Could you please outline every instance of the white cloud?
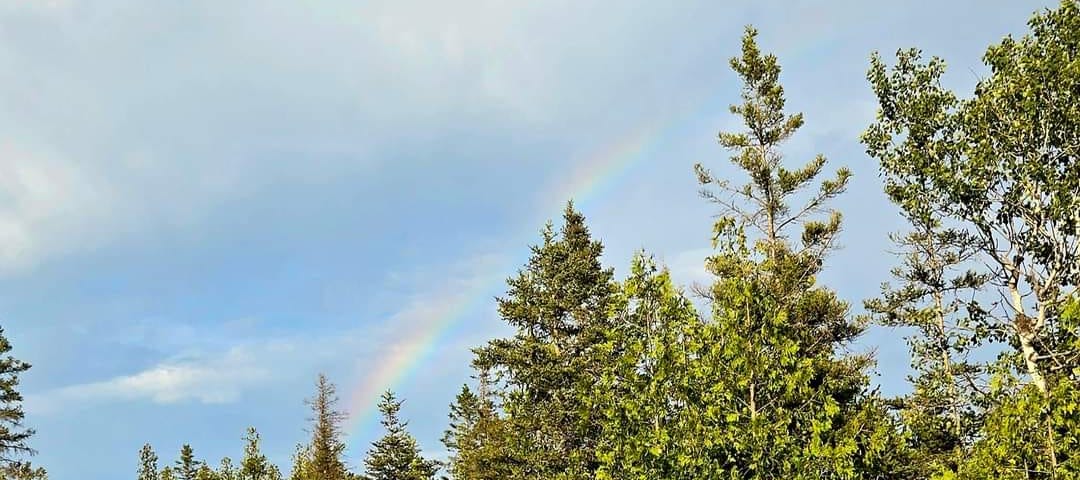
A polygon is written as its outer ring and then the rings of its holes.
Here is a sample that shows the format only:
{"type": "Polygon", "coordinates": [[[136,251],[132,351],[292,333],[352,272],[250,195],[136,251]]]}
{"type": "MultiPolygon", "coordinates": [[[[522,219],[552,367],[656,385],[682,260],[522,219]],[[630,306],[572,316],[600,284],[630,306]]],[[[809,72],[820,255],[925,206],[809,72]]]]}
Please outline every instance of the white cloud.
{"type": "MultiPolygon", "coordinates": [[[[107,2],[0,0],[0,28],[4,33],[0,56],[0,84],[0,188],[0,275],[51,259],[111,245],[131,236],[164,229],[197,228],[211,214],[277,183],[321,182],[380,163],[383,151],[412,143],[401,138],[460,124],[465,116],[475,129],[564,125],[553,114],[564,108],[606,110],[606,105],[580,101],[592,94],[574,85],[592,73],[618,74],[584,55],[560,58],[585,46],[569,37],[588,34],[589,22],[581,17],[572,24],[542,20],[569,6],[479,1],[467,6],[420,2],[328,3],[318,6],[267,2],[254,9],[215,2],[191,2],[163,7],[127,0],[107,2]]],[[[633,31],[626,28],[610,38],[617,44],[633,31]]]]}
{"type": "Polygon", "coordinates": [[[287,351],[291,349],[288,345],[265,344],[254,347],[249,346],[235,347],[220,354],[165,361],[142,371],[101,381],[64,387],[33,396],[26,403],[36,413],[44,413],[74,405],[83,405],[104,402],[147,400],[161,404],[168,404],[191,401],[209,404],[235,402],[245,389],[271,379],[271,372],[265,362],[267,353],[287,351]]]}

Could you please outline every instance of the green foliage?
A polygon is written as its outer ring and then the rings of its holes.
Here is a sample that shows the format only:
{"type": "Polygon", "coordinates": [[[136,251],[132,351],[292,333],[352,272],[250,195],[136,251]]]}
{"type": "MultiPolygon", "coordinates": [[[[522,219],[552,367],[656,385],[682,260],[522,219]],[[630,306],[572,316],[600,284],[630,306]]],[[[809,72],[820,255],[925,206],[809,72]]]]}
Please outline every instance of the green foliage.
{"type": "Polygon", "coordinates": [[[865,370],[871,363],[866,356],[837,357],[836,352],[856,338],[864,328],[849,318],[847,305],[829,290],[816,285],[815,280],[840,228],[840,213],[827,210],[827,202],[844,191],[851,172],[841,168],[833,179],[824,180],[795,210],[790,207],[820,175],[826,162],[822,155],[794,170],[785,168],[779,146],[804,124],[802,114],[788,115],[783,112],[785,102],[779,80],[780,68],[774,55],[762,55],[756,44],[756,30],[747,28],[741,55],[730,62],[743,81],[743,104],[731,107],[732,112],[742,117],[748,132],[720,134],[720,144],[736,152],[731,161],[745,172],[751,181],[737,188],[714,178],[701,165],[696,167],[702,185],[717,185],[728,198],[705,190],[703,195],[719,203],[723,210],[714,230],[717,253],[707,261],[716,279],[711,291],[712,321],[699,326],[687,346],[692,365],[685,369],[687,385],[707,385],[682,402],[693,427],[685,433],[700,443],[687,450],[691,468],[705,469],[691,478],[872,478],[877,475],[901,476],[907,455],[893,422],[869,390],[865,370]],[[787,236],[788,229],[802,226],[798,243],[787,236]],[[828,213],[825,221],[812,218],[818,212],[828,213]]]}
{"type": "Polygon", "coordinates": [[[238,474],[240,480],[281,480],[282,476],[277,467],[271,463],[261,451],[259,445],[260,439],[259,435],[254,427],[249,427],[245,439],[246,443],[238,474]]]}
{"type": "Polygon", "coordinates": [[[508,281],[509,289],[506,297],[498,299],[499,314],[517,330],[512,338],[494,340],[475,350],[474,366],[480,371],[494,375],[504,414],[496,454],[487,457],[502,463],[494,467],[511,479],[565,479],[592,478],[597,465],[594,453],[599,429],[596,412],[588,409],[578,394],[580,385],[590,383],[599,377],[599,366],[591,360],[589,353],[604,341],[611,329],[608,311],[614,287],[612,271],[603,267],[600,258],[603,248],[600,242],[593,240],[582,216],[570,204],[563,214],[564,222],[557,236],[550,223],[543,233],[543,244],[534,248],[525,268],[508,281]]]}
{"type": "Polygon", "coordinates": [[[687,372],[696,366],[690,350],[698,341],[702,326],[692,305],[673,285],[667,271],[659,271],[651,259],[642,254],[635,257],[629,278],[621,285],[613,304],[618,326],[596,354],[603,356],[604,369],[600,380],[584,391],[583,396],[602,412],[602,430],[597,454],[600,464],[597,479],[700,478],[704,472],[697,463],[694,419],[688,415],[692,395],[687,372]]]}
{"type": "MultiPolygon", "coordinates": [[[[1044,392],[1030,384],[1017,387],[1018,381],[1012,378],[998,378],[990,395],[991,408],[979,439],[970,450],[956,477],[966,479],[990,478],[1013,479],[1035,479],[1078,478],[1080,471],[1080,371],[1059,371],[1049,377],[1050,390],[1044,392]],[[1053,449],[1048,452],[1048,444],[1053,449]]],[[[1061,321],[1064,328],[1080,328],[1080,299],[1074,298],[1062,307],[1061,321]]],[[[1011,377],[1012,373],[1007,370],[1000,370],[998,376],[1011,377]]],[[[1073,348],[1080,347],[1078,337],[1073,337],[1073,348]]]]}
{"type": "Polygon", "coordinates": [[[159,480],[160,477],[158,469],[158,458],[150,444],[144,444],[140,451],[140,462],[138,472],[138,480],[159,480]]]}
{"type": "Polygon", "coordinates": [[[298,444],[292,458],[293,464],[289,478],[289,480],[307,480],[315,477],[312,467],[312,457],[310,445],[298,444]]]}
{"type": "Polygon", "coordinates": [[[912,354],[911,366],[918,373],[912,378],[913,392],[892,402],[898,408],[912,445],[919,455],[924,474],[942,471],[953,471],[978,433],[982,422],[986,365],[969,360],[972,354],[988,337],[982,309],[975,299],[988,278],[968,268],[978,251],[975,238],[961,230],[942,228],[940,220],[929,215],[919,216],[908,214],[914,229],[905,235],[893,237],[894,242],[902,248],[902,264],[893,270],[893,276],[902,283],[895,287],[883,283],[883,297],[866,301],[865,306],[878,323],[885,326],[913,328],[916,333],[907,338],[912,354]]]}
{"type": "Polygon", "coordinates": [[[34,450],[28,446],[27,441],[34,434],[34,430],[27,428],[23,425],[24,413],[22,405],[23,397],[17,389],[19,382],[19,375],[30,369],[31,365],[10,355],[13,346],[6,337],[2,328],[0,328],[0,468],[11,467],[17,470],[24,468],[19,466],[17,457],[23,455],[34,455],[34,450]]]}
{"type": "Polygon", "coordinates": [[[945,63],[936,57],[924,63],[917,50],[898,51],[896,64],[890,70],[876,54],[868,77],[880,102],[878,118],[862,137],[869,154],[879,160],[889,197],[912,217],[935,216],[954,223],[974,237],[1001,299],[987,310],[998,338],[1012,342],[1029,377],[1040,390],[1047,390],[1045,377],[1053,370],[1076,366],[1080,356],[1057,343],[1064,337],[1055,322],[1061,305],[1080,282],[1080,164],[1077,149],[1080,144],[1080,19],[1078,1],[1065,0],[1058,9],[1035,15],[1029,23],[1032,33],[1018,40],[1009,37],[988,49],[984,59],[992,74],[978,83],[972,99],[962,100],[939,84],[945,63]]]}
{"type": "Polygon", "coordinates": [[[219,468],[217,472],[218,478],[220,480],[241,480],[240,472],[237,468],[233,466],[232,461],[229,457],[224,457],[220,462],[219,468]]]}
{"type": "Polygon", "coordinates": [[[175,463],[175,469],[178,480],[196,480],[199,467],[201,463],[195,460],[192,447],[188,444],[184,444],[181,449],[180,453],[180,457],[175,463]]]}
{"type": "Polygon", "coordinates": [[[392,392],[385,392],[379,404],[379,409],[382,415],[381,423],[386,432],[383,437],[374,442],[364,461],[366,472],[364,478],[368,480],[434,480],[438,467],[437,463],[423,458],[418,444],[406,429],[407,423],[401,420],[399,416],[402,401],[397,400],[392,392]]]}
{"type": "Polygon", "coordinates": [[[205,463],[200,463],[194,477],[197,480],[220,480],[220,478],[216,472],[209,466],[205,463]]]}
{"type": "Polygon", "coordinates": [[[293,478],[304,478],[312,480],[344,480],[347,476],[347,470],[342,458],[346,446],[342,439],[341,424],[346,417],[344,413],[336,409],[337,398],[336,393],[336,386],[327,379],[325,375],[320,374],[317,380],[315,397],[307,401],[312,410],[312,437],[310,445],[298,452],[294,462],[293,478]]]}
{"type": "Polygon", "coordinates": [[[38,467],[33,467],[29,462],[21,461],[17,461],[0,468],[0,480],[48,480],[48,475],[44,468],[38,467]]]}
{"type": "Polygon", "coordinates": [[[994,478],[1001,479],[1031,479],[1076,478],[1080,475],[1080,391],[1075,382],[1059,382],[1047,393],[1042,392],[1032,385],[1025,386],[1018,392],[1001,398],[987,418],[982,438],[975,444],[966,460],[961,466],[957,478],[972,479],[994,478]],[[1056,452],[1053,458],[1046,454],[1045,446],[1048,434],[1052,437],[1056,452]]]}
{"type": "Polygon", "coordinates": [[[463,387],[450,408],[450,427],[444,434],[442,441],[451,455],[447,464],[451,478],[477,480],[498,480],[509,476],[507,459],[502,457],[500,446],[502,441],[507,435],[505,429],[506,423],[498,414],[496,406],[489,396],[487,388],[489,383],[485,375],[480,375],[481,388],[479,394],[473,393],[467,386],[463,387]]]}

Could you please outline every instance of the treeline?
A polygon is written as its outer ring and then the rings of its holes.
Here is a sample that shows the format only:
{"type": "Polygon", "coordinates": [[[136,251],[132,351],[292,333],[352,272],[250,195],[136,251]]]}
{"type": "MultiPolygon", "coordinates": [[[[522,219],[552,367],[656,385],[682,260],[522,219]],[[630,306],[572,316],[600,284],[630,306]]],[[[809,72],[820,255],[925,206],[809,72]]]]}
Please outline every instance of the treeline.
{"type": "Polygon", "coordinates": [[[217,468],[204,461],[196,460],[192,447],[186,444],[182,446],[177,461],[163,466],[150,444],[141,447],[137,480],[282,480],[286,478],[290,480],[415,480],[434,479],[439,463],[422,458],[417,441],[406,431],[406,423],[400,419],[399,413],[402,403],[390,392],[386,392],[379,403],[385,435],[373,444],[364,461],[365,475],[354,474],[343,459],[345,448],[341,426],[346,417],[345,413],[336,409],[336,387],[322,374],[317,379],[315,396],[307,401],[311,409],[310,442],[297,444],[289,477],[285,477],[278,467],[270,462],[260,449],[260,437],[254,428],[248,428],[243,456],[236,466],[229,457],[223,458],[217,468]]]}
{"type": "MultiPolygon", "coordinates": [[[[803,115],[787,113],[777,57],[759,51],[754,28],[746,29],[740,54],[729,62],[743,84],[740,101],[731,107],[745,129],[718,135],[745,179],[717,178],[705,165],[694,166],[703,197],[717,206],[712,255],[704,259],[713,283],[686,293],[646,253],[635,255],[623,280],[601,263],[602,244],[591,236],[583,216],[569,204],[557,229],[551,222],[496,308],[515,333],[473,349],[474,383],[463,387],[449,410],[450,425],[442,439],[450,455],[445,463],[424,459],[399,414],[401,403],[387,392],[380,405],[386,435],[370,447],[360,475],[343,464],[344,444],[332,385],[322,376],[312,401],[311,442],[297,446],[290,480],[430,480],[443,473],[456,480],[787,479],[1080,479],[1080,128],[1080,1],[1064,0],[1058,8],[1037,12],[1029,21],[1030,33],[991,45],[983,58],[990,72],[966,99],[940,85],[946,64],[912,49],[899,51],[891,65],[875,53],[867,78],[879,102],[878,116],[859,139],[880,167],[886,194],[908,222],[908,229],[893,236],[896,268],[878,297],[864,301],[865,315],[855,315],[835,290],[817,281],[842,232],[842,217],[829,203],[845,191],[852,174],[845,168],[828,171],[824,155],[801,162],[786,161],[781,147],[804,125],[803,115]],[[909,331],[911,393],[893,399],[882,396],[870,381],[875,359],[849,347],[874,324],[909,331]],[[702,296],[703,312],[692,301],[692,294],[702,296]]],[[[187,445],[174,464],[162,468],[149,445],[142,450],[139,480],[283,479],[259,451],[259,436],[252,428],[239,466],[226,459],[216,468],[197,461],[187,445]]],[[[29,366],[9,357],[0,364],[0,420],[19,428],[22,417],[14,378],[29,366]]],[[[44,478],[44,472],[14,460],[32,431],[0,429],[0,449],[10,478],[44,478]]]]}

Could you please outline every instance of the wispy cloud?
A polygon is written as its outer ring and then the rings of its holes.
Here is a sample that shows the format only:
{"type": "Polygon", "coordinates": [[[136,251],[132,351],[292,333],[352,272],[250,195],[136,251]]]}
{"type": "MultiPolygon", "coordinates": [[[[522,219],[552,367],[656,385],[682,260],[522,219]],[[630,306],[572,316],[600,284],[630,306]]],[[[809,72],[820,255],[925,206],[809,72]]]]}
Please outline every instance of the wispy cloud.
{"type": "Polygon", "coordinates": [[[294,350],[289,345],[268,345],[236,347],[222,353],[184,359],[168,360],[141,371],[96,382],[68,386],[31,396],[27,403],[35,413],[47,413],[74,405],[87,405],[105,402],[148,400],[160,404],[170,404],[189,401],[211,404],[232,402],[237,400],[245,389],[266,381],[271,378],[271,372],[264,360],[269,352],[294,350]]]}
{"type": "Polygon", "coordinates": [[[74,229],[81,231],[77,244],[92,245],[99,237],[100,230],[96,228],[113,204],[111,195],[96,182],[89,173],[54,153],[38,148],[28,148],[0,138],[0,236],[0,273],[6,273],[32,264],[48,251],[61,250],[75,245],[64,235],[74,229]]]}
{"type": "MultiPolygon", "coordinates": [[[[488,291],[501,280],[507,259],[501,254],[483,253],[453,264],[388,274],[389,286],[407,281],[412,286],[393,311],[383,319],[335,334],[315,335],[299,332],[268,338],[240,338],[228,344],[227,337],[239,324],[256,322],[252,319],[227,323],[212,331],[199,331],[187,325],[155,325],[137,329],[127,341],[139,339],[173,351],[168,357],[144,369],[102,380],[65,386],[28,395],[27,405],[37,414],[47,414],[63,409],[115,402],[152,402],[158,404],[194,403],[219,404],[240,401],[244,395],[262,388],[293,384],[300,379],[306,380],[328,365],[354,365],[354,377],[362,385],[385,388],[407,369],[429,340],[459,320],[458,314],[479,299],[487,300],[488,291]],[[399,358],[399,364],[385,365],[387,358],[399,358]]],[[[350,393],[347,385],[342,393],[350,393]]]]}

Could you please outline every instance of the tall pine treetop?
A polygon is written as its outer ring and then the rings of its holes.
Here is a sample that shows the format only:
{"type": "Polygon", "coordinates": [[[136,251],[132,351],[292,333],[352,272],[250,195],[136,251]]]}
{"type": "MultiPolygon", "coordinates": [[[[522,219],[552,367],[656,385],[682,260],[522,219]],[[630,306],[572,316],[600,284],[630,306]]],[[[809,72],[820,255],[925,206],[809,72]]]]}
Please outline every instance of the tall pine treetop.
{"type": "Polygon", "coordinates": [[[730,107],[731,112],[741,117],[747,130],[742,132],[720,132],[719,144],[734,152],[731,162],[746,172],[751,181],[743,185],[732,185],[728,180],[717,177],[700,164],[695,165],[695,171],[703,188],[701,195],[722,206],[721,218],[715,226],[717,237],[733,234],[744,235],[744,227],[751,227],[761,235],[752,246],[771,260],[781,250],[803,251],[821,256],[831,247],[834,234],[840,229],[840,215],[832,211],[827,221],[810,220],[810,215],[826,210],[826,202],[845,191],[851,172],[846,168],[838,169],[834,178],[821,181],[815,193],[801,199],[793,209],[793,197],[810,185],[821,173],[827,159],[821,154],[799,168],[789,169],[783,165],[784,156],[778,147],[803,125],[803,115],[799,113],[789,115],[784,112],[784,90],[778,81],[781,70],[775,55],[762,53],[756,43],[757,31],[752,27],[747,27],[742,40],[742,55],[731,59],[730,65],[743,81],[741,97],[744,102],[730,107]],[[785,242],[785,227],[803,225],[801,250],[785,242]]]}

